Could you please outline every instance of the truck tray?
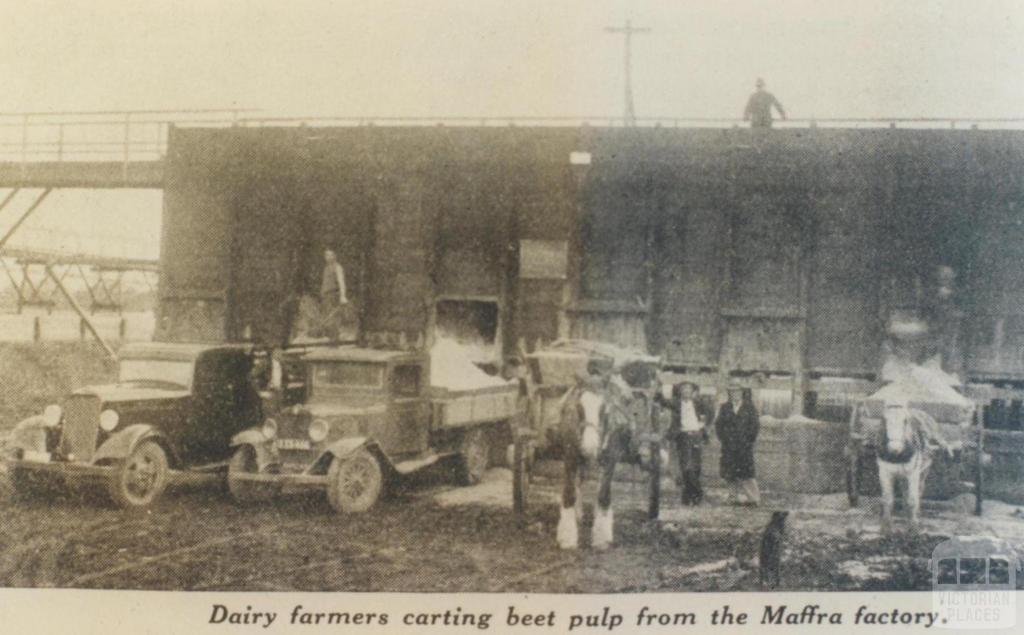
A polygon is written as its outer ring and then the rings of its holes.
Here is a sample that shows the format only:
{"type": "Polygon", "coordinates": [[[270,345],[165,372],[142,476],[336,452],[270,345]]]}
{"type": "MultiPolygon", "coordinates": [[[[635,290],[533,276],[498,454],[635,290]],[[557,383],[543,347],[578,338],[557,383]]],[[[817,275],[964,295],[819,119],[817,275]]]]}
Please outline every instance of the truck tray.
{"type": "Polygon", "coordinates": [[[454,427],[471,425],[491,421],[497,421],[513,417],[517,410],[519,387],[513,383],[506,386],[497,386],[464,391],[451,391],[443,389],[432,389],[432,398],[435,416],[434,420],[440,427],[454,427]]]}

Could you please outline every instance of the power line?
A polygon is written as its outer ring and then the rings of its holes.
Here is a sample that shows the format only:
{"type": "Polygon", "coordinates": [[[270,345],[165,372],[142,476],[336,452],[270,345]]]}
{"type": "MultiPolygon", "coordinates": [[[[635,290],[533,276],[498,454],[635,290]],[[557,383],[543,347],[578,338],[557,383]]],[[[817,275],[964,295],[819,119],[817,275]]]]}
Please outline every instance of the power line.
{"type": "Polygon", "coordinates": [[[614,34],[622,34],[624,38],[625,93],[624,98],[624,125],[633,126],[636,120],[632,90],[632,73],[631,69],[632,45],[632,38],[634,34],[648,34],[652,29],[645,27],[632,27],[631,21],[627,19],[624,27],[606,27],[604,31],[614,34]]]}

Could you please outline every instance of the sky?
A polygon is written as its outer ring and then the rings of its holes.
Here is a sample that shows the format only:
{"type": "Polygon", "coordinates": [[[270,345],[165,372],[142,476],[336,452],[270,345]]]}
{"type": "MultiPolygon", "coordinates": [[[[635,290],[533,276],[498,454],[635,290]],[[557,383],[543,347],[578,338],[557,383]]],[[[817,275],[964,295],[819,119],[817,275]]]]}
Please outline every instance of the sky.
{"type": "MultiPolygon", "coordinates": [[[[27,111],[228,108],[257,108],[265,115],[430,116],[558,116],[613,117],[623,112],[623,39],[603,30],[627,19],[652,31],[636,37],[633,55],[635,104],[638,116],[687,117],[738,117],[756,77],[763,77],[792,117],[1012,117],[1024,114],[1024,3],[1014,0],[816,0],[632,0],[555,1],[551,0],[341,0],[63,1],[38,0],[18,3],[0,22],[0,114],[27,111]]],[[[155,257],[158,251],[159,197],[151,192],[105,192],[56,197],[26,227],[66,226],[81,232],[101,225],[108,217],[120,219],[120,233],[137,236],[136,247],[155,257]]],[[[10,223],[11,209],[0,212],[0,230],[10,223]]]]}

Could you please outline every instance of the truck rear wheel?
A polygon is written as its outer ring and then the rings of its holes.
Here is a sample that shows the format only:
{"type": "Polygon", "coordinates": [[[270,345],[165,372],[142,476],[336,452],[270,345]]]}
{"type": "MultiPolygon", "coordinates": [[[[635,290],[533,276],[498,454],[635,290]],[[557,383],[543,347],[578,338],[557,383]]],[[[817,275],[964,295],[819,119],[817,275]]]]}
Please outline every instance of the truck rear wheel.
{"type": "Polygon", "coordinates": [[[167,484],[169,468],[166,453],[160,445],[154,441],[142,441],[124,460],[117,462],[108,482],[108,493],[115,504],[123,508],[136,508],[148,506],[158,498],[167,484]]]}
{"type": "Polygon", "coordinates": [[[487,430],[483,427],[476,427],[466,432],[463,437],[459,453],[459,482],[463,485],[473,485],[480,482],[490,464],[491,453],[490,448],[490,438],[487,430]]]}
{"type": "Polygon", "coordinates": [[[346,456],[333,458],[328,471],[328,483],[327,494],[330,505],[339,513],[358,513],[367,511],[378,501],[383,488],[383,474],[377,458],[366,448],[361,448],[346,456]]]}
{"type": "Polygon", "coordinates": [[[255,504],[269,500],[276,494],[276,486],[272,483],[257,482],[237,477],[241,474],[253,474],[260,473],[255,450],[251,445],[241,445],[231,457],[228,467],[227,483],[229,491],[235,501],[240,504],[247,505],[255,504]]]}

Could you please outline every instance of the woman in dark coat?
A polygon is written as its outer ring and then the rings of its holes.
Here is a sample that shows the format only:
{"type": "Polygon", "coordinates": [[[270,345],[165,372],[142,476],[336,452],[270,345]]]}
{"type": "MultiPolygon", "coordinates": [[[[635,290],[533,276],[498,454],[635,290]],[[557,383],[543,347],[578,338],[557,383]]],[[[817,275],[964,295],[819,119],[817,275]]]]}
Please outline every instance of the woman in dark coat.
{"type": "Polygon", "coordinates": [[[754,446],[759,430],[759,417],[748,392],[738,384],[731,383],[727,389],[728,399],[721,407],[715,422],[716,433],[721,445],[720,472],[722,477],[728,484],[730,489],[728,501],[731,505],[736,503],[757,506],[760,501],[759,489],[755,479],[754,446]]]}

